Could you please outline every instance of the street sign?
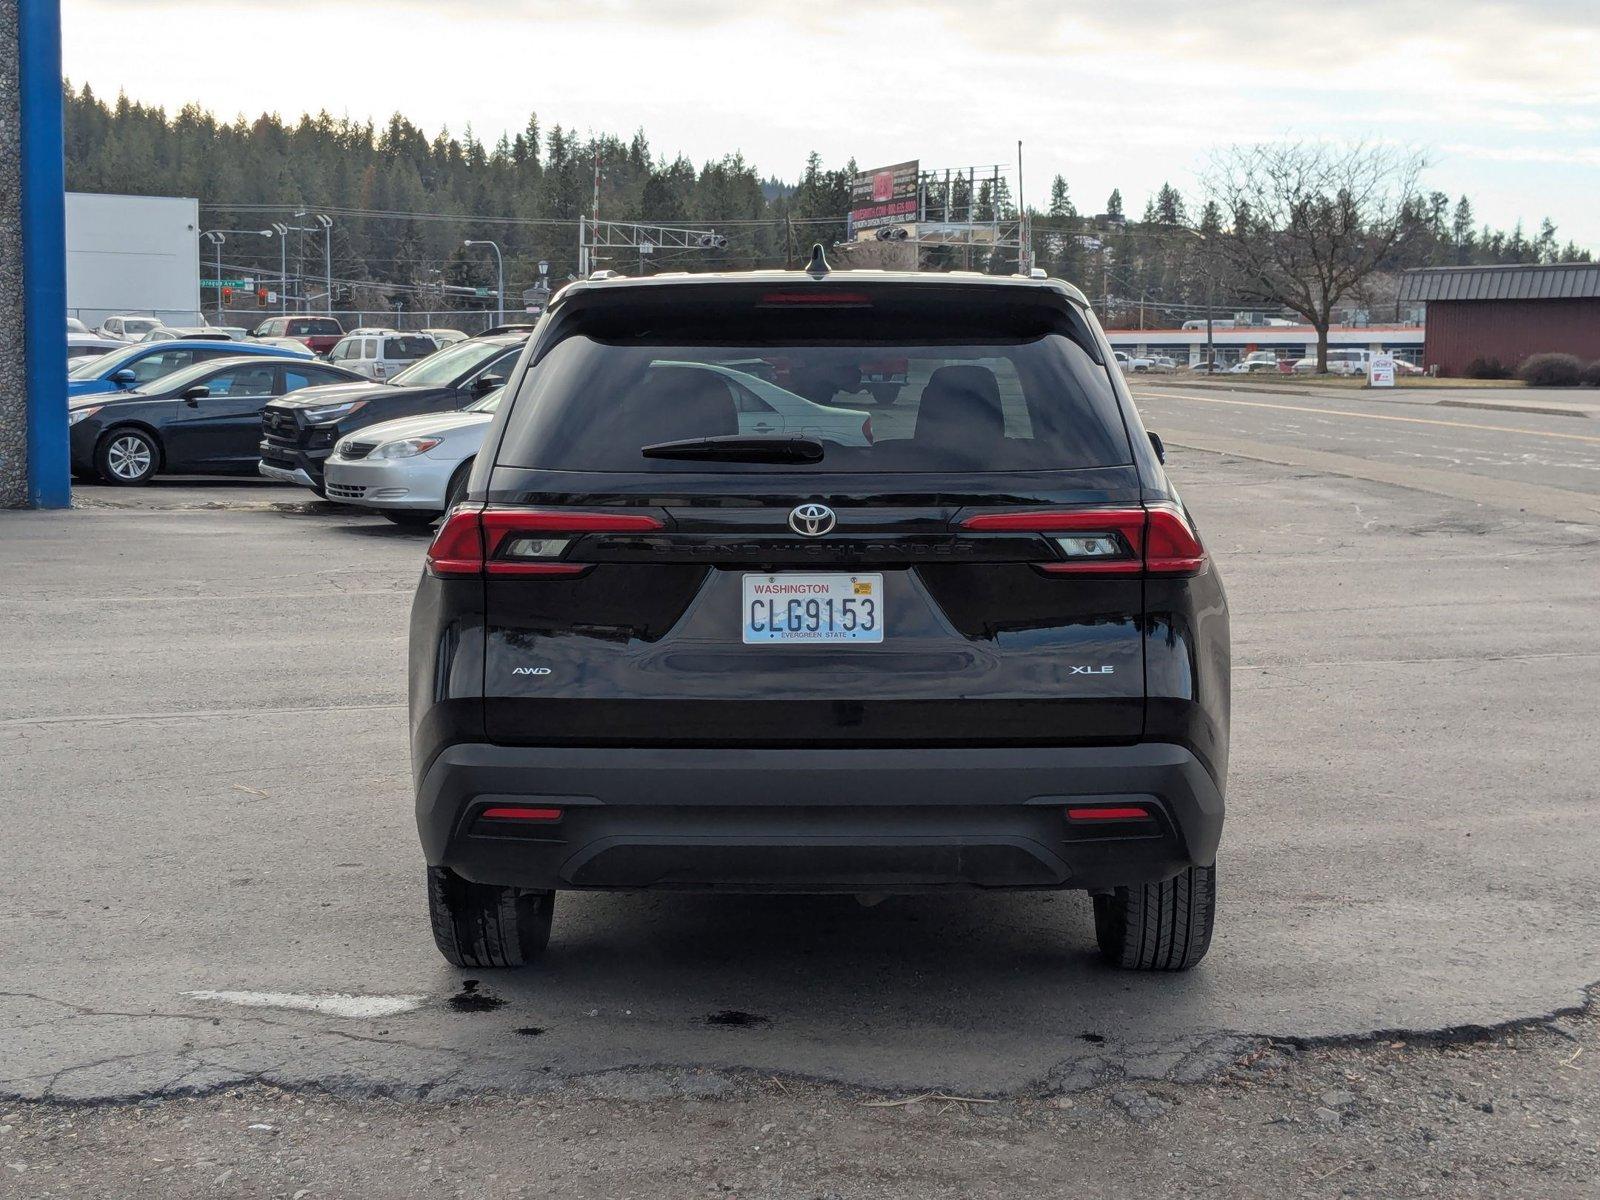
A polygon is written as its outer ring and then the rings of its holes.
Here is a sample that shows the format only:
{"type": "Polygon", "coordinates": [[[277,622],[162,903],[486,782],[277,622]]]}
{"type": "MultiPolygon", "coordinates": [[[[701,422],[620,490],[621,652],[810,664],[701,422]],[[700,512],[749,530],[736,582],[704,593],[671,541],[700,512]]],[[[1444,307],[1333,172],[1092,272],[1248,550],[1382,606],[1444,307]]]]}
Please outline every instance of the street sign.
{"type": "Polygon", "coordinates": [[[247,277],[217,280],[213,279],[201,279],[201,288],[206,289],[215,289],[219,288],[232,289],[247,289],[254,286],[254,278],[247,277]]]}
{"type": "Polygon", "coordinates": [[[639,243],[638,250],[641,255],[646,255],[653,254],[655,247],[654,243],[647,241],[639,243]]]}
{"type": "Polygon", "coordinates": [[[1368,383],[1370,387],[1395,387],[1395,360],[1392,354],[1380,353],[1371,355],[1369,360],[1368,383]]]}

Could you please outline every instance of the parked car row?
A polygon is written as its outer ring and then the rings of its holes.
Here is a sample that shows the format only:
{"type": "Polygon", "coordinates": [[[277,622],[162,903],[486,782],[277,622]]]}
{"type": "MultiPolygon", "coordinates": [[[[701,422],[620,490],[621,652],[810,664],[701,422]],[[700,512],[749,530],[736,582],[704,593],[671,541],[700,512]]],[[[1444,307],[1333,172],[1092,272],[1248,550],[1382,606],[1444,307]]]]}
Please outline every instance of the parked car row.
{"type": "MultiPolygon", "coordinates": [[[[341,465],[369,458],[378,450],[378,463],[429,453],[439,446],[389,448],[389,443],[431,438],[434,434],[367,432],[370,427],[400,419],[459,412],[490,396],[503,382],[526,339],[525,333],[468,339],[429,356],[397,374],[389,382],[363,381],[334,387],[320,387],[270,403],[262,411],[259,471],[264,476],[307,486],[320,495],[355,502],[369,502],[386,513],[426,512],[429,521],[445,509],[452,479],[447,476],[437,491],[427,479],[418,495],[407,482],[386,483],[371,478],[371,463],[339,481],[326,476],[327,465],[337,452],[341,465]],[[342,490],[337,496],[327,486],[335,481],[342,490]]],[[[425,475],[443,459],[437,455],[420,465],[425,475]]]]}
{"type": "MultiPolygon", "coordinates": [[[[444,351],[433,351],[387,381],[375,381],[350,366],[320,360],[297,338],[262,338],[240,343],[202,338],[122,344],[102,356],[73,363],[68,377],[71,460],[75,476],[123,486],[145,484],[158,473],[260,473],[307,484],[323,494],[322,465],[336,441],[356,429],[395,418],[460,411],[491,394],[527,335],[519,333],[492,338],[465,339],[444,351]]],[[[444,476],[437,495],[403,498],[398,511],[427,510],[429,520],[445,507],[454,466],[444,476]]],[[[386,449],[376,461],[403,455],[386,449]]]]}

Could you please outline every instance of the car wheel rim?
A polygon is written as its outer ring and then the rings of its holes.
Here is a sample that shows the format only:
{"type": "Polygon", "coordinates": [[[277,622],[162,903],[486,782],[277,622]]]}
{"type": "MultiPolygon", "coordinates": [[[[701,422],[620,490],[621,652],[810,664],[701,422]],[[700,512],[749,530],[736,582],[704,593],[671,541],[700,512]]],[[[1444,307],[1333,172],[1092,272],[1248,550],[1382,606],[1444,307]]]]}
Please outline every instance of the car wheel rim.
{"type": "Polygon", "coordinates": [[[120,479],[131,480],[140,478],[149,471],[153,460],[151,448],[143,439],[129,436],[115,440],[108,449],[107,459],[111,472],[120,479]]]}

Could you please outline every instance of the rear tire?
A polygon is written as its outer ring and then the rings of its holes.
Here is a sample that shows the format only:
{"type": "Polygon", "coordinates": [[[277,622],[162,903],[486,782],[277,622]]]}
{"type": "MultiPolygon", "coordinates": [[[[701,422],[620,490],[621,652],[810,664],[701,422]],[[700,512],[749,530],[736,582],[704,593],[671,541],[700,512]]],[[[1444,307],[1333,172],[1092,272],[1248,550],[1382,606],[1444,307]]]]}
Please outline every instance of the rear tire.
{"type": "Polygon", "coordinates": [[[541,956],[548,943],[552,922],[554,892],[481,884],[465,880],[447,868],[429,866],[427,874],[428,899],[434,940],[443,956],[457,968],[491,968],[524,966],[541,956]]]}
{"type": "Polygon", "coordinates": [[[382,515],[392,522],[403,527],[420,528],[431,526],[439,517],[439,513],[423,510],[411,510],[381,509],[382,515]]]}
{"type": "Polygon", "coordinates": [[[872,384],[867,388],[875,404],[886,407],[893,406],[898,399],[902,389],[902,385],[896,384],[872,384]]]}
{"type": "Polygon", "coordinates": [[[1122,969],[1145,971],[1177,971],[1190,969],[1206,955],[1212,937],[1215,911],[1215,866],[1191,867],[1172,879],[1158,883],[1116,888],[1112,894],[1094,897],[1095,927],[1101,954],[1109,963],[1122,969]]]}

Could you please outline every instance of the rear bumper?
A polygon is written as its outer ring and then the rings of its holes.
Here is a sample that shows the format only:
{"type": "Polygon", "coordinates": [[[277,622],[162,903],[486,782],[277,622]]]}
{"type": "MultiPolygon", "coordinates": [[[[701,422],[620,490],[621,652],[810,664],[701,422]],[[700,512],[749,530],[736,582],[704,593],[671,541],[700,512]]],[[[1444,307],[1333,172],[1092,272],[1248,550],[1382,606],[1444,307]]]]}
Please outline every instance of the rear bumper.
{"type": "Polygon", "coordinates": [[[427,861],[479,882],[545,889],[668,889],[753,892],[912,892],[967,888],[1104,888],[1167,879],[1189,866],[1213,863],[1223,821],[1223,799],[1207,770],[1185,748],[1164,744],[1102,747],[959,749],[671,749],[533,748],[464,744],[445,749],[424,774],[417,791],[417,820],[427,861]],[[1079,824],[1067,820],[1067,807],[1142,806],[1152,815],[1144,821],[1079,824]],[[559,808],[561,819],[547,825],[485,820],[483,810],[504,804],[559,808]]]}

